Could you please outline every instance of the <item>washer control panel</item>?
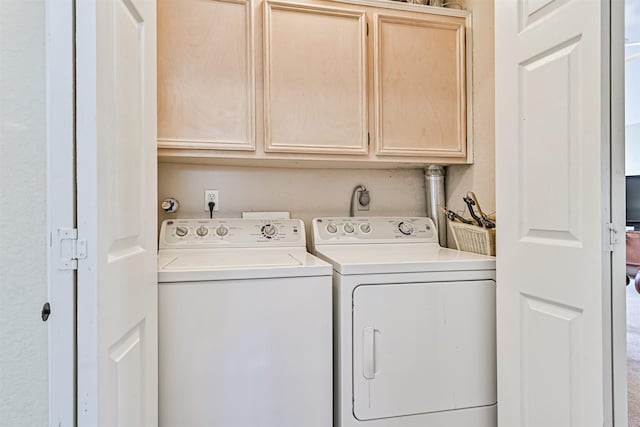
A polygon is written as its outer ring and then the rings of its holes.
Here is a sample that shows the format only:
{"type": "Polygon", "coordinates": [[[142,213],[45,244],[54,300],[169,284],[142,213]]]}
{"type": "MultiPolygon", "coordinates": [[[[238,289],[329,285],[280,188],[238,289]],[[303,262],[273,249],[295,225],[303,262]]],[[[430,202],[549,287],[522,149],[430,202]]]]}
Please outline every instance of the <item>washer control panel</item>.
{"type": "Polygon", "coordinates": [[[422,217],[324,217],[313,219],[313,234],[314,244],[369,243],[386,243],[403,241],[437,243],[438,239],[435,224],[430,218],[422,217]]]}
{"type": "Polygon", "coordinates": [[[230,218],[228,219],[179,219],[165,220],[162,224],[160,234],[159,245],[161,249],[172,248],[234,247],[297,246],[306,246],[304,224],[301,220],[291,219],[276,220],[272,219],[250,219],[230,218]]]}

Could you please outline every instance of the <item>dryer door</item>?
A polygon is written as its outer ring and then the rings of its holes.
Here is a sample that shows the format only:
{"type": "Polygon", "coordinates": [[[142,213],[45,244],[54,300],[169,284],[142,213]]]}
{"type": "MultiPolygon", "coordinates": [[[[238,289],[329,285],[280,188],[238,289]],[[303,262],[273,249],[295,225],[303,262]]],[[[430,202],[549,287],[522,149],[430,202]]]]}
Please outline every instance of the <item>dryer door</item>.
{"type": "Polygon", "coordinates": [[[354,415],[360,420],[367,420],[490,405],[496,403],[495,281],[480,281],[399,284],[363,285],[356,288],[353,295],[353,357],[354,415]]]}

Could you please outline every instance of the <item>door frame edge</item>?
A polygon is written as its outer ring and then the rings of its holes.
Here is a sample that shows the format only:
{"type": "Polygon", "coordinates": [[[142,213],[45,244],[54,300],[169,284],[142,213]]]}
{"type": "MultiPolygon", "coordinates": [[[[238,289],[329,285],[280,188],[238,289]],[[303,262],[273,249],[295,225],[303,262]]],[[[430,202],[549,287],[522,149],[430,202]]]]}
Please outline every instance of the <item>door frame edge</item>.
{"type": "Polygon", "coordinates": [[[57,427],[72,427],[76,425],[76,312],[75,299],[76,275],[74,270],[63,270],[59,268],[61,249],[59,243],[59,230],[63,228],[75,228],[75,132],[74,117],[75,113],[74,62],[74,0],[45,0],[45,76],[46,98],[46,187],[47,245],[47,276],[48,298],[51,308],[51,313],[48,319],[48,365],[49,425],[57,427]]]}
{"type": "Polygon", "coordinates": [[[626,288],[623,284],[626,276],[625,217],[625,189],[624,185],[625,173],[625,95],[624,72],[625,68],[624,53],[624,35],[625,31],[624,18],[624,1],[610,0],[610,144],[610,163],[611,222],[617,231],[617,242],[611,255],[612,268],[610,286],[610,339],[611,359],[611,396],[605,396],[605,408],[609,407],[611,412],[611,425],[618,427],[628,427],[627,381],[626,310],[626,288]]]}

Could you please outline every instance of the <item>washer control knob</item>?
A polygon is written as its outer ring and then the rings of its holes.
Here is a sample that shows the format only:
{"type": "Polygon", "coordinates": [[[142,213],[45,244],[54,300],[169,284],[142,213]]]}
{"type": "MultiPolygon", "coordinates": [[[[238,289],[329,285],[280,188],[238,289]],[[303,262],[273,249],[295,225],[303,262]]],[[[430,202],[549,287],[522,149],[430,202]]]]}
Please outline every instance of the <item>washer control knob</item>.
{"type": "Polygon", "coordinates": [[[223,225],[222,225],[216,229],[216,233],[219,237],[223,237],[227,235],[229,231],[229,229],[223,225]]]}
{"type": "Polygon", "coordinates": [[[271,224],[267,224],[263,226],[261,230],[263,235],[267,238],[271,238],[275,236],[277,232],[277,229],[275,225],[271,224]]]}
{"type": "Polygon", "coordinates": [[[347,233],[353,233],[354,231],[354,226],[350,223],[345,223],[343,227],[344,231],[347,233]]]}
{"type": "Polygon", "coordinates": [[[337,226],[335,224],[331,223],[326,226],[327,233],[335,234],[338,230],[337,226]]]}
{"type": "Polygon", "coordinates": [[[364,223],[360,225],[360,230],[364,233],[369,233],[371,231],[371,227],[370,224],[366,223],[364,223]]]}
{"type": "Polygon", "coordinates": [[[412,235],[414,232],[414,227],[411,223],[405,222],[403,221],[398,224],[398,228],[401,233],[405,235],[412,235]]]}
{"type": "Polygon", "coordinates": [[[207,235],[209,231],[208,228],[203,225],[202,225],[196,229],[196,234],[201,237],[203,237],[207,235]]]}
{"type": "Polygon", "coordinates": [[[183,237],[187,235],[189,230],[188,227],[184,226],[177,226],[175,230],[176,235],[180,237],[183,237]]]}

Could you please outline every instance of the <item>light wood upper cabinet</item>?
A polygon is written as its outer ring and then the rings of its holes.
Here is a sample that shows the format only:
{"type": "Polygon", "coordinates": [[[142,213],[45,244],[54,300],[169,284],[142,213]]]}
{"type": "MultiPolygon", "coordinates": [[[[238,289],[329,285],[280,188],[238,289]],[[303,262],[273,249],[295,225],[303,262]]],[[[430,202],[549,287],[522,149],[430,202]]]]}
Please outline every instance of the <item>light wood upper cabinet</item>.
{"type": "Polygon", "coordinates": [[[158,155],[164,161],[189,161],[245,165],[337,167],[417,167],[432,163],[443,164],[468,163],[472,161],[470,67],[471,14],[465,11],[378,0],[158,0],[158,155]]]}
{"type": "Polygon", "coordinates": [[[366,18],[364,9],[353,9],[343,5],[330,7],[317,2],[301,4],[266,0],[264,12],[264,125],[265,152],[353,154],[368,154],[367,130],[367,109],[366,18]]]}
{"type": "Polygon", "coordinates": [[[466,158],[467,154],[466,126],[465,18],[421,14],[373,12],[373,21],[375,130],[376,154],[383,155],[433,157],[451,157],[466,158]]]}
{"type": "Polygon", "coordinates": [[[255,92],[253,4],[251,0],[158,0],[158,132],[160,148],[180,148],[228,150],[255,150],[255,92]]]}

